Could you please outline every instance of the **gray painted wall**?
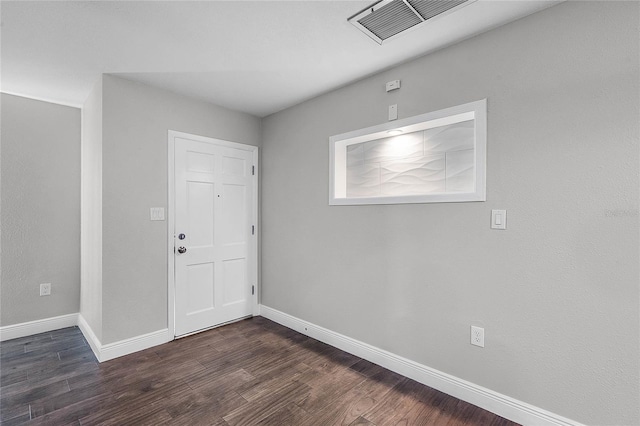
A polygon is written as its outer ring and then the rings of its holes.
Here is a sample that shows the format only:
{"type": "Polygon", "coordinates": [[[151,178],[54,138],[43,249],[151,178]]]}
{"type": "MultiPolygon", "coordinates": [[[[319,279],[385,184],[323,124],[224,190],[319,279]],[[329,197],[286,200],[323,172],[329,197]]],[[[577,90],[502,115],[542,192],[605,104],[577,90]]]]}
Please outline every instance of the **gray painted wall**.
{"type": "Polygon", "coordinates": [[[589,424],[639,424],[640,323],[638,194],[639,114],[639,2],[567,2],[263,119],[262,303],[287,313],[555,413],[589,424]],[[487,202],[477,203],[328,207],[328,142],[329,136],[386,122],[388,105],[398,103],[399,119],[484,98],[488,98],[488,143],[487,202]],[[508,231],[489,229],[491,208],[508,209],[508,231]],[[485,349],[469,345],[470,324],[485,327],[485,349]],[[385,94],[385,81],[402,79],[401,90],[385,94]]]}
{"type": "Polygon", "coordinates": [[[2,264],[0,281],[1,303],[0,327],[78,312],[80,295],[80,109],[73,108],[5,94],[1,94],[1,200],[2,212],[0,221],[2,264]],[[39,284],[47,282],[52,283],[52,294],[46,297],[39,297],[39,284]]]}
{"type": "Polygon", "coordinates": [[[102,340],[102,76],[94,86],[82,109],[81,196],[81,294],[80,313],[98,339],[102,340]]]}
{"type": "Polygon", "coordinates": [[[169,92],[106,74],[103,78],[103,150],[102,165],[103,190],[102,221],[103,255],[102,298],[103,320],[102,343],[105,344],[167,328],[167,221],[149,221],[149,207],[167,207],[167,143],[168,129],[258,146],[261,136],[261,120],[256,117],[195,100],[169,92]]]}

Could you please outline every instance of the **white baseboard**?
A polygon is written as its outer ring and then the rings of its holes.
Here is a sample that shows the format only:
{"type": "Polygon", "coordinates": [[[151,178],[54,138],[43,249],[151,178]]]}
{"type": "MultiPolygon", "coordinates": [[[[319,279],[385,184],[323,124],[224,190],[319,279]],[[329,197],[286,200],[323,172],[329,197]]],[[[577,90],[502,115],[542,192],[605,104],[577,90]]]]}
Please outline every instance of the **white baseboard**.
{"type": "Polygon", "coordinates": [[[82,314],[78,314],[78,326],[83,334],[88,343],[92,350],[98,361],[101,362],[100,357],[101,349],[102,345],[100,341],[91,328],[88,323],[84,318],[82,314]]]}
{"type": "Polygon", "coordinates": [[[389,352],[297,318],[264,305],[260,305],[260,312],[262,316],[289,328],[374,363],[433,388],[511,420],[524,425],[549,426],[582,426],[577,422],[563,417],[467,381],[410,360],[389,352]]]}
{"type": "Polygon", "coordinates": [[[78,325],[85,337],[99,362],[103,362],[169,342],[173,339],[168,329],[164,329],[138,336],[116,342],[103,345],[97,337],[82,315],[78,315],[78,325]]]}
{"type": "Polygon", "coordinates": [[[38,334],[63,328],[75,326],[78,324],[78,314],[74,313],[55,317],[32,321],[23,323],[0,327],[0,341],[2,341],[38,334]]]}
{"type": "Polygon", "coordinates": [[[106,361],[156,346],[166,343],[173,339],[169,335],[169,329],[163,329],[135,337],[108,344],[103,345],[101,349],[100,362],[106,361]]]}
{"type": "Polygon", "coordinates": [[[109,344],[103,345],[97,337],[87,322],[81,314],[76,313],[61,316],[1,327],[0,328],[0,341],[3,341],[37,334],[63,328],[77,326],[79,327],[99,362],[103,362],[168,342],[174,339],[167,329],[160,330],[109,344]]]}

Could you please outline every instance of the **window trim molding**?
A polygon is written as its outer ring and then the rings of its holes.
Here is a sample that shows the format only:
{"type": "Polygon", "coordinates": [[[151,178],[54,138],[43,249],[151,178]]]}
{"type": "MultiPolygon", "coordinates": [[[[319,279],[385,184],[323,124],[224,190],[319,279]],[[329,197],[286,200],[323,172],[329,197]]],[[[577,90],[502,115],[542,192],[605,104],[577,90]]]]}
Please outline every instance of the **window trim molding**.
{"type": "Polygon", "coordinates": [[[364,205],[387,204],[427,203],[458,202],[473,202],[486,201],[486,154],[487,132],[487,98],[464,104],[427,113],[366,128],[335,135],[329,138],[329,205],[364,205]],[[346,188],[339,188],[346,179],[346,146],[353,144],[386,137],[389,130],[401,128],[406,132],[417,131],[457,122],[464,121],[465,117],[471,117],[465,119],[473,119],[475,124],[475,144],[474,148],[475,164],[475,191],[466,193],[446,193],[411,195],[368,197],[347,197],[343,194],[346,188]],[[336,163],[344,165],[336,170],[336,163]]]}

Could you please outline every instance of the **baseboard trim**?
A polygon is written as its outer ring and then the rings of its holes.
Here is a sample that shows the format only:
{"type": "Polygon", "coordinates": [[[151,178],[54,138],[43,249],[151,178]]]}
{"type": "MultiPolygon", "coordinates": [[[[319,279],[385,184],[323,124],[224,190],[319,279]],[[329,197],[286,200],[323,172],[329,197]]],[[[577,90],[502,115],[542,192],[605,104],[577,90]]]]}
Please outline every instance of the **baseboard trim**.
{"type": "Polygon", "coordinates": [[[583,426],[582,424],[475,384],[410,360],[368,344],[308,322],[264,305],[260,305],[260,312],[261,316],[320,341],[362,358],[462,400],[470,403],[513,421],[525,425],[548,426],[583,426]]]}
{"type": "Polygon", "coordinates": [[[99,362],[103,362],[166,343],[172,340],[172,336],[170,336],[168,329],[164,329],[138,336],[116,342],[103,345],[97,337],[82,315],[78,315],[78,325],[99,362]]]}
{"type": "Polygon", "coordinates": [[[80,329],[99,362],[103,362],[166,343],[174,339],[167,328],[116,342],[103,345],[89,325],[85,318],[79,313],[70,314],[12,325],[0,327],[0,341],[3,341],[42,333],[68,327],[78,326],[80,329]]]}
{"type": "Polygon", "coordinates": [[[93,352],[97,360],[101,363],[100,356],[100,352],[102,345],[100,341],[91,328],[88,323],[82,315],[83,314],[78,314],[78,326],[87,341],[93,352]]]}
{"type": "Polygon", "coordinates": [[[0,341],[3,341],[28,336],[68,327],[76,326],[78,322],[78,314],[74,313],[55,317],[42,319],[23,323],[0,327],[0,341]]]}
{"type": "Polygon", "coordinates": [[[163,329],[157,331],[108,344],[102,346],[101,351],[100,363],[106,361],[126,355],[146,349],[166,343],[173,339],[169,337],[169,333],[168,329],[163,329]]]}

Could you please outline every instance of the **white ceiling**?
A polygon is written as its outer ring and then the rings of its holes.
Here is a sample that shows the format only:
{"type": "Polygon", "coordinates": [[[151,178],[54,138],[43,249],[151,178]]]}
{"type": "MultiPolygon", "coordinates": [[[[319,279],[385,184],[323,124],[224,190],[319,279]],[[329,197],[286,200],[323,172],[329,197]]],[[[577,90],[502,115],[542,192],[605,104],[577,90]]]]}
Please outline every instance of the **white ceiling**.
{"type": "Polygon", "coordinates": [[[108,73],[162,87],[233,109],[263,117],[366,76],[554,5],[558,1],[480,0],[380,46],[349,24],[346,19],[374,1],[235,1],[45,1],[4,1],[0,4],[1,28],[1,91],[80,107],[101,73],[108,73]]]}

